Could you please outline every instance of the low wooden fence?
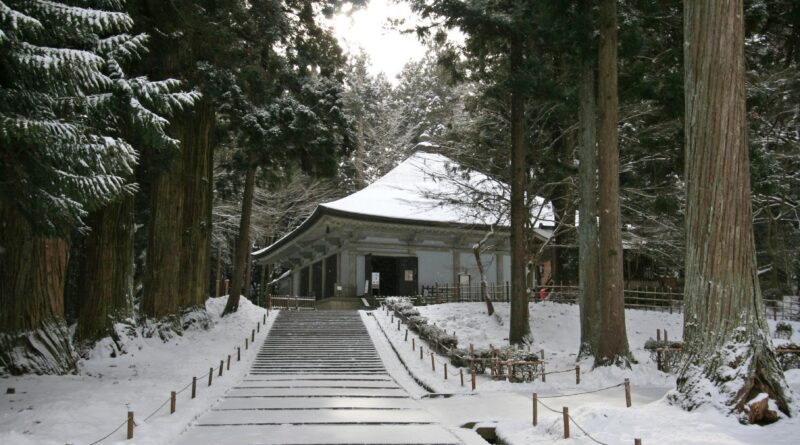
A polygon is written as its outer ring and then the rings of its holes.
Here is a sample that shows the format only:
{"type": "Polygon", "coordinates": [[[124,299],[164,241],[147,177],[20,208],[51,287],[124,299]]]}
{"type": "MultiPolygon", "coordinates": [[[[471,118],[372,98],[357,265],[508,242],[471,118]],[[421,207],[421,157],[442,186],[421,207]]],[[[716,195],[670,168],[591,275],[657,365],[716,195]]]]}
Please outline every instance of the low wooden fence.
{"type": "MultiPolygon", "coordinates": [[[[664,287],[637,287],[624,289],[624,303],[627,308],[676,313],[683,313],[683,289],[664,287]]],[[[459,302],[482,302],[480,286],[476,285],[463,286],[437,285],[423,286],[421,294],[411,297],[417,305],[437,304],[459,302]]],[[[549,301],[561,303],[577,304],[580,292],[579,287],[570,283],[536,287],[530,295],[530,301],[549,301]]],[[[800,296],[785,296],[778,300],[772,299],[764,299],[765,315],[774,320],[800,320],[800,296]]],[[[510,297],[510,286],[508,281],[503,283],[487,283],[486,294],[492,302],[508,302],[510,297]]],[[[389,297],[379,297],[379,301],[389,297]]]]}

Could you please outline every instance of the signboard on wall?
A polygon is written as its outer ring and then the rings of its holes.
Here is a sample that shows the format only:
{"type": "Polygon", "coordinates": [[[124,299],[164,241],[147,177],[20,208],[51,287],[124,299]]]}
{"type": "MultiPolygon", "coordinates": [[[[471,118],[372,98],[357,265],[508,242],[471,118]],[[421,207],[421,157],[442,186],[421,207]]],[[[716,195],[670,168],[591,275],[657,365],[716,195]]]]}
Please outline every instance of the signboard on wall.
{"type": "Polygon", "coordinates": [[[459,284],[463,286],[469,286],[470,284],[470,278],[471,278],[469,274],[459,274],[459,284]]]}
{"type": "Polygon", "coordinates": [[[406,269],[404,273],[404,280],[407,281],[413,281],[414,279],[414,270],[412,270],[406,269]]]}
{"type": "Polygon", "coordinates": [[[380,287],[380,273],[378,272],[372,272],[372,281],[371,279],[372,285],[372,289],[379,289],[380,287]]]}

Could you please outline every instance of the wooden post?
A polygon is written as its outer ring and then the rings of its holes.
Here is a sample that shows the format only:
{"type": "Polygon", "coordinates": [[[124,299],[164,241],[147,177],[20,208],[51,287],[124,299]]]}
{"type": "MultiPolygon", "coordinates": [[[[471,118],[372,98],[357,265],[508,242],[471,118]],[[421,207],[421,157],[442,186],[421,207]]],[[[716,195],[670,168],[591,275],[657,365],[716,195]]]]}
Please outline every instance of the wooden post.
{"type": "Polygon", "coordinates": [[[474,346],[471,342],[470,344],[470,355],[473,356],[474,356],[474,346]]]}
{"type": "Polygon", "coordinates": [[[412,338],[412,351],[416,350],[415,349],[415,340],[416,339],[412,338]]]}
{"type": "Polygon", "coordinates": [[[197,398],[196,397],[196,391],[197,383],[197,379],[194,375],[192,378],[191,391],[191,399],[197,398]]]}
{"type": "Polygon", "coordinates": [[[630,381],[627,377],[624,381],[625,395],[626,403],[626,407],[631,407],[632,404],[631,397],[630,381]]]}
{"type": "Polygon", "coordinates": [[[227,365],[226,369],[229,370],[230,370],[231,356],[232,355],[228,354],[227,359],[227,365]]]}
{"type": "Polygon", "coordinates": [[[661,340],[661,330],[659,329],[657,329],[657,341],[660,342],[661,340]]]}
{"type": "Polygon", "coordinates": [[[444,379],[447,380],[448,378],[448,370],[447,363],[444,363],[444,379]]]}
{"type": "Polygon", "coordinates": [[[422,344],[419,348],[420,355],[420,359],[423,359],[423,348],[422,344]]]}
{"type": "Polygon", "coordinates": [[[262,321],[265,325],[266,324],[266,320],[267,314],[263,314],[263,318],[262,321]]]}
{"type": "Polygon", "coordinates": [[[579,385],[580,383],[580,367],[578,364],[575,369],[576,381],[576,385],[579,385]]]}
{"type": "Polygon", "coordinates": [[[219,367],[218,376],[222,376],[223,374],[223,372],[224,360],[221,360],[220,363],[219,367]]]}
{"type": "Polygon", "coordinates": [[[408,336],[408,329],[406,329],[405,332],[405,340],[403,340],[407,342],[408,336]]]}
{"type": "Polygon", "coordinates": [[[218,279],[216,280],[215,289],[215,297],[217,297],[217,299],[220,295],[220,280],[218,279]]]}
{"type": "Polygon", "coordinates": [[[211,386],[212,384],[214,370],[213,367],[211,367],[208,376],[208,386],[211,386]]]}
{"type": "Polygon", "coordinates": [[[394,316],[392,313],[390,323],[392,323],[393,325],[394,321],[394,316]]]}
{"type": "Polygon", "coordinates": [[[130,411],[128,411],[127,416],[127,439],[129,440],[134,438],[134,412],[130,411]]]}
{"type": "Polygon", "coordinates": [[[251,341],[254,342],[255,334],[255,329],[251,330],[251,341]]]}
{"type": "Polygon", "coordinates": [[[533,393],[532,398],[532,412],[533,426],[537,426],[538,424],[538,395],[537,393],[533,393]]]}
{"type": "Polygon", "coordinates": [[[176,393],[175,391],[171,391],[170,398],[170,414],[173,414],[176,410],[176,393]]]}
{"type": "Polygon", "coordinates": [[[459,370],[460,380],[460,384],[463,388],[464,384],[463,369],[463,368],[460,368],[459,370]]]}
{"type": "Polygon", "coordinates": [[[226,278],[224,282],[224,285],[225,295],[229,295],[229,290],[230,280],[226,278]]]}
{"type": "Polygon", "coordinates": [[[642,440],[639,438],[635,438],[634,441],[634,445],[642,445],[642,440]]]}
{"type": "Polygon", "coordinates": [[[565,406],[562,413],[563,417],[564,433],[564,437],[565,439],[570,437],[569,416],[568,407],[565,406]]]}
{"type": "Polygon", "coordinates": [[[256,330],[259,334],[260,332],[260,326],[261,322],[257,322],[257,326],[256,330]]]}
{"type": "Polygon", "coordinates": [[[401,325],[400,327],[401,323],[399,319],[398,318],[397,325],[397,330],[400,331],[401,329],[401,325]]]}
{"type": "Polygon", "coordinates": [[[546,374],[545,365],[543,361],[542,363],[542,371],[541,380],[543,383],[546,382],[546,374]]]}
{"type": "Polygon", "coordinates": [[[245,341],[245,349],[247,350],[249,348],[248,343],[249,345],[248,340],[249,340],[246,336],[245,341]]]}
{"type": "Polygon", "coordinates": [[[472,369],[471,378],[471,385],[473,392],[476,388],[476,373],[474,368],[472,369]]]}
{"type": "Polygon", "coordinates": [[[241,359],[241,348],[239,347],[237,347],[237,361],[240,361],[241,359]]]}
{"type": "Polygon", "coordinates": [[[432,371],[435,371],[435,359],[434,354],[432,351],[430,354],[432,369],[432,371]]]}

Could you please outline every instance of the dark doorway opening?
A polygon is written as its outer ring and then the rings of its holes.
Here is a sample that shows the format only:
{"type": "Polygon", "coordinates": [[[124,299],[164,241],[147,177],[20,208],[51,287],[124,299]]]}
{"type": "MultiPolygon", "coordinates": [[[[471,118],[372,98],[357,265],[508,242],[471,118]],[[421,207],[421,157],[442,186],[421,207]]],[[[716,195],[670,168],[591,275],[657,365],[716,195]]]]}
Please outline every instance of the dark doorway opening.
{"type": "Polygon", "coordinates": [[[312,296],[316,299],[321,299],[323,289],[322,285],[323,273],[322,261],[318,261],[312,265],[311,279],[312,283],[312,296]]]}
{"type": "Polygon", "coordinates": [[[367,277],[370,281],[370,287],[372,287],[372,274],[379,273],[379,284],[377,289],[372,289],[372,294],[376,296],[414,296],[418,294],[418,261],[417,257],[397,257],[368,255],[365,262],[367,277]]]}
{"type": "Polygon", "coordinates": [[[337,263],[337,255],[335,254],[330,256],[325,259],[325,288],[323,298],[327,298],[331,297],[335,295],[335,287],[337,283],[337,276],[338,272],[337,263]]]}

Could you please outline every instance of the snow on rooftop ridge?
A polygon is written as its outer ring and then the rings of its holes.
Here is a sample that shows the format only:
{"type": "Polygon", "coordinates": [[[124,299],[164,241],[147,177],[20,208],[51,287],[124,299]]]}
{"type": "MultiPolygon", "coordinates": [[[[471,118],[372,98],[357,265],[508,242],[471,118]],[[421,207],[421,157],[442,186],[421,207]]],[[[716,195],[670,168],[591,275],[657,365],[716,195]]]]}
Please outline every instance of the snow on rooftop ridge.
{"type": "MultiPolygon", "coordinates": [[[[501,201],[508,197],[509,186],[476,171],[462,172],[459,164],[443,155],[419,150],[381,178],[359,191],[338,200],[321,204],[322,207],[363,215],[436,222],[488,225],[496,224],[508,226],[509,222],[501,201]],[[495,197],[496,205],[475,205],[473,194],[482,193],[495,197]]],[[[536,228],[553,224],[552,206],[547,202],[535,223],[536,228]]],[[[545,203],[544,198],[537,197],[537,203],[545,203]]]]}

